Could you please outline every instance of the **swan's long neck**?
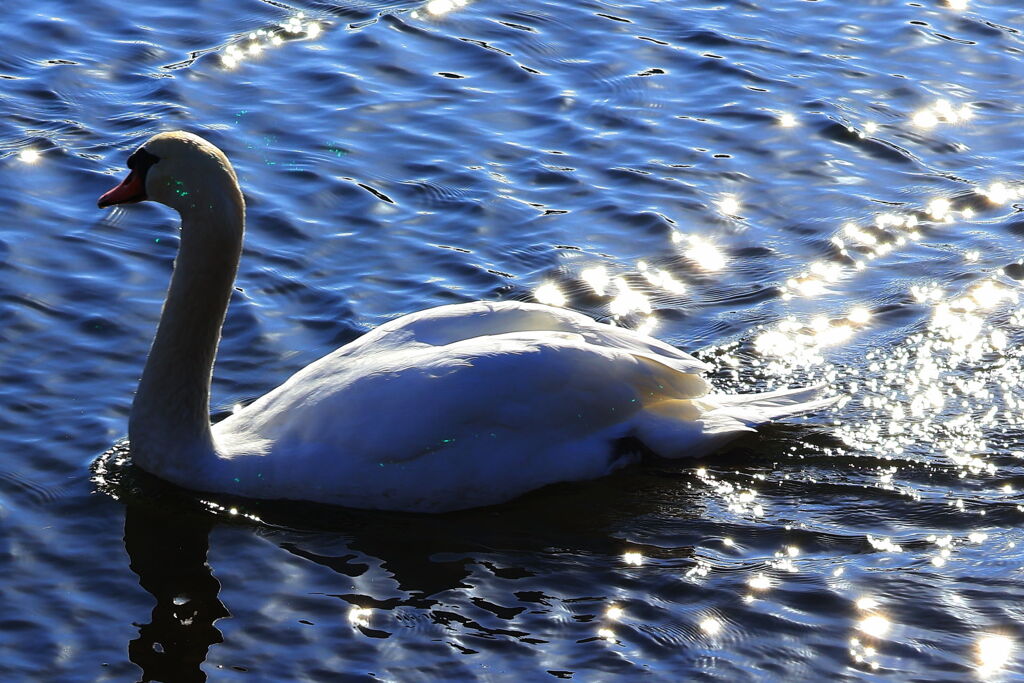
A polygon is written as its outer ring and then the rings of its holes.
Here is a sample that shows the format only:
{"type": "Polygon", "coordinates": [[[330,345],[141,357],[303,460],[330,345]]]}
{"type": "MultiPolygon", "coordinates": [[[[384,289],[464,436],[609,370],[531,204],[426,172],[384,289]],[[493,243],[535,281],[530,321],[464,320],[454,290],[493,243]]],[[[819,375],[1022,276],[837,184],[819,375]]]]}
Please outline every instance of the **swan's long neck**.
{"type": "Polygon", "coordinates": [[[244,225],[244,203],[232,173],[221,192],[209,186],[188,207],[178,207],[182,217],[181,241],[168,293],[159,324],[132,407],[129,423],[129,438],[134,460],[146,470],[170,480],[180,482],[193,480],[217,454],[210,426],[210,391],[213,365],[241,253],[244,225]]]}

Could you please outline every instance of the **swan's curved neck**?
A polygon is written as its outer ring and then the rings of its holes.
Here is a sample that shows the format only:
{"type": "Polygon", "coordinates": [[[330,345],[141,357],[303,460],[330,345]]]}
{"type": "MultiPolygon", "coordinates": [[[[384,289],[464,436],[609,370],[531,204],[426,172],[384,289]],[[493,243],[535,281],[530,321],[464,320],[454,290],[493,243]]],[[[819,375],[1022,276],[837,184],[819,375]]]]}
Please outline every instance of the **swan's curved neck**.
{"type": "Polygon", "coordinates": [[[196,476],[204,464],[217,455],[210,427],[210,392],[213,364],[241,253],[244,227],[244,201],[232,176],[220,192],[210,186],[189,205],[181,207],[181,240],[168,293],[159,324],[132,407],[129,423],[129,438],[134,460],[146,470],[172,481],[190,480],[196,476]]]}

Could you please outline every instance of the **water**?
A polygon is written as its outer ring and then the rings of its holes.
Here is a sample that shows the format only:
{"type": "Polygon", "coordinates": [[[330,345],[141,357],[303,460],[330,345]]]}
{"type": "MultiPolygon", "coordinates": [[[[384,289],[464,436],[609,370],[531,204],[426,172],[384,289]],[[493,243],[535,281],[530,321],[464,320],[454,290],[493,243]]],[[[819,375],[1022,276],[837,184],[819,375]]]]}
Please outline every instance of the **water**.
{"type": "Polygon", "coordinates": [[[1010,680],[1020,676],[1024,591],[1022,358],[1020,149],[1024,149],[1023,11],[1017,2],[585,2],[278,3],[43,1],[8,3],[0,34],[0,340],[0,567],[5,610],[0,617],[0,671],[4,680],[53,680],[607,680],[619,675],[660,680],[1010,680]],[[748,390],[825,380],[851,398],[834,410],[772,427],[703,463],[652,463],[597,482],[554,487],[498,508],[431,517],[278,506],[186,494],[147,478],[109,451],[123,433],[177,244],[175,217],[157,205],[98,212],[94,200],[122,176],[126,156],[143,138],[170,127],[199,131],[226,151],[238,171],[250,206],[247,245],[215,373],[214,402],[221,410],[258,396],[310,361],[394,316],[429,306],[476,299],[541,299],[648,331],[714,362],[719,387],[748,390]]]}

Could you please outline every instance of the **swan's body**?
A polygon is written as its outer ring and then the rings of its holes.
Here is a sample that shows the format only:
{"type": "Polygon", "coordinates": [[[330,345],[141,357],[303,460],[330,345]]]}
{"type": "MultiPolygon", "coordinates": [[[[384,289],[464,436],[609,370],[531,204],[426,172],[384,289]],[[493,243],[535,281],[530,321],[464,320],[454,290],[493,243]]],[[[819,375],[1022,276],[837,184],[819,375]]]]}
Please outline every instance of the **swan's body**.
{"type": "Polygon", "coordinates": [[[154,198],[182,213],[181,246],[161,320],[132,409],[128,433],[135,464],[186,488],[268,499],[304,500],[356,507],[417,511],[444,511],[497,503],[550,483],[600,477],[630,462],[617,454],[616,441],[631,436],[663,457],[700,457],[769,419],[807,412],[828,403],[813,389],[730,396],[708,394],[703,363],[661,341],[563,309],[515,302],[479,302],[438,307],[395,319],[302,369],[277,388],[210,428],[209,393],[212,365],[241,249],[245,209],[233,170],[219,149],[187,133],[164,133],[151,138],[129,161],[133,174],[99,201],[101,206],[154,198]]]}

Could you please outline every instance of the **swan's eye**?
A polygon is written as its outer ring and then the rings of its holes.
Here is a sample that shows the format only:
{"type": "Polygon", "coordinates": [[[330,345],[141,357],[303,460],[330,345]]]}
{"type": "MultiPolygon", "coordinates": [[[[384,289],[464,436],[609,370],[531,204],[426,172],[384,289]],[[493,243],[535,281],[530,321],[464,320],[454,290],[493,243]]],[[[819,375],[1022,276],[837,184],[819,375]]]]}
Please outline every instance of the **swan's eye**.
{"type": "Polygon", "coordinates": [[[160,161],[159,157],[148,152],[144,149],[140,148],[130,155],[127,161],[127,165],[130,170],[144,173],[151,166],[160,161]]]}

